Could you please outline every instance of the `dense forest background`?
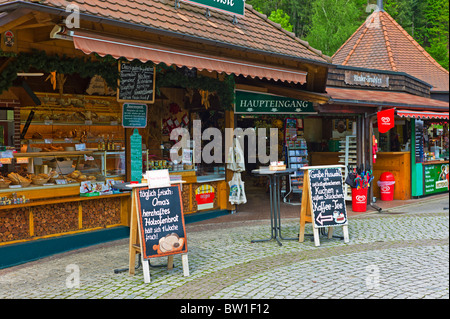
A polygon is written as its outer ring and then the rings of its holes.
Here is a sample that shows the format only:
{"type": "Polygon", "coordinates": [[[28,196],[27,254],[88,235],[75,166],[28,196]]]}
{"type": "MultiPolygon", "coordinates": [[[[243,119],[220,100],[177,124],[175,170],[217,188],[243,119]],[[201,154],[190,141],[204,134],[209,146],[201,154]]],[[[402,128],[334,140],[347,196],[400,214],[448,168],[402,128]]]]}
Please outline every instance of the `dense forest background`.
{"type": "MultiPolygon", "coordinates": [[[[254,8],[268,16],[270,20],[280,24],[283,28],[294,33],[300,38],[309,42],[311,46],[322,51],[325,55],[332,56],[339,48],[357,29],[373,11],[377,0],[247,0],[254,8]]],[[[449,66],[449,0],[384,0],[384,9],[439,63],[448,70],[449,66]]]]}

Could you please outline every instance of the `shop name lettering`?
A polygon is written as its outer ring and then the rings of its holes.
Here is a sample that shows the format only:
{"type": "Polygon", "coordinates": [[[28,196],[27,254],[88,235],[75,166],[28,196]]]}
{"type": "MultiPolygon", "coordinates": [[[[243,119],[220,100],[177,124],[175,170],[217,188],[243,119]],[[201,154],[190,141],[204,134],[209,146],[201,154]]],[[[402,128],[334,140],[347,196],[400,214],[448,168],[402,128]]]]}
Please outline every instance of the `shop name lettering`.
{"type": "Polygon", "coordinates": [[[306,108],[309,106],[309,102],[305,101],[297,100],[287,100],[283,101],[269,100],[243,100],[241,101],[240,102],[240,107],[243,108],[299,108],[306,108]]]}
{"type": "Polygon", "coordinates": [[[213,2],[215,2],[226,5],[233,7],[235,5],[234,0],[213,0],[213,2]]]}
{"type": "Polygon", "coordinates": [[[370,83],[381,85],[383,81],[383,79],[378,77],[363,76],[358,75],[354,75],[353,79],[355,82],[359,82],[370,83]]]}

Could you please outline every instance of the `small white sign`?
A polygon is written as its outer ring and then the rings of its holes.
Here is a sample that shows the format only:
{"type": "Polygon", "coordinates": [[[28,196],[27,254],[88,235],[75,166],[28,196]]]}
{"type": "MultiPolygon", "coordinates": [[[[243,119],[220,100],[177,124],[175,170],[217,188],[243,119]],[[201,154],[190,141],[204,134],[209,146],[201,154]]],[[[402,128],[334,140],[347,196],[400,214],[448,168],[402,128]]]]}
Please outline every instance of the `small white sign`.
{"type": "Polygon", "coordinates": [[[150,188],[154,188],[167,187],[171,186],[169,173],[167,169],[162,169],[164,170],[156,170],[146,171],[145,177],[146,177],[148,183],[148,187],[150,188]]]}
{"type": "Polygon", "coordinates": [[[82,151],[86,150],[86,145],[83,143],[79,144],[75,144],[75,147],[76,151],[82,151]]]}

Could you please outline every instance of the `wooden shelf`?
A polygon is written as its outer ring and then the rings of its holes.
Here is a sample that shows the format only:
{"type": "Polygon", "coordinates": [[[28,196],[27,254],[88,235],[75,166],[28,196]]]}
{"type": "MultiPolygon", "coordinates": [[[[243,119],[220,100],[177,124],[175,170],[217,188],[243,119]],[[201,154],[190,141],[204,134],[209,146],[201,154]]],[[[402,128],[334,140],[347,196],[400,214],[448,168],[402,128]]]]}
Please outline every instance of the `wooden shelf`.
{"type": "Polygon", "coordinates": [[[38,152],[18,153],[13,153],[14,158],[22,158],[26,157],[30,158],[43,157],[55,157],[76,156],[80,156],[90,154],[91,154],[95,151],[61,151],[57,152],[38,152]]]}

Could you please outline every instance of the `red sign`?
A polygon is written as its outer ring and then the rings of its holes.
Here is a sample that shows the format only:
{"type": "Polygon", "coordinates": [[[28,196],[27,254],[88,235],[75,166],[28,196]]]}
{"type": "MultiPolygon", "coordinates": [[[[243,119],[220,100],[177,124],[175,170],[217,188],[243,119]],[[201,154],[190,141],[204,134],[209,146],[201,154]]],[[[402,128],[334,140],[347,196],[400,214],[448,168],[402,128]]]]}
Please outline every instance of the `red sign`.
{"type": "Polygon", "coordinates": [[[391,109],[387,110],[381,111],[377,113],[378,127],[379,132],[381,133],[385,133],[394,127],[395,123],[394,122],[394,113],[395,109],[391,109]]]}

